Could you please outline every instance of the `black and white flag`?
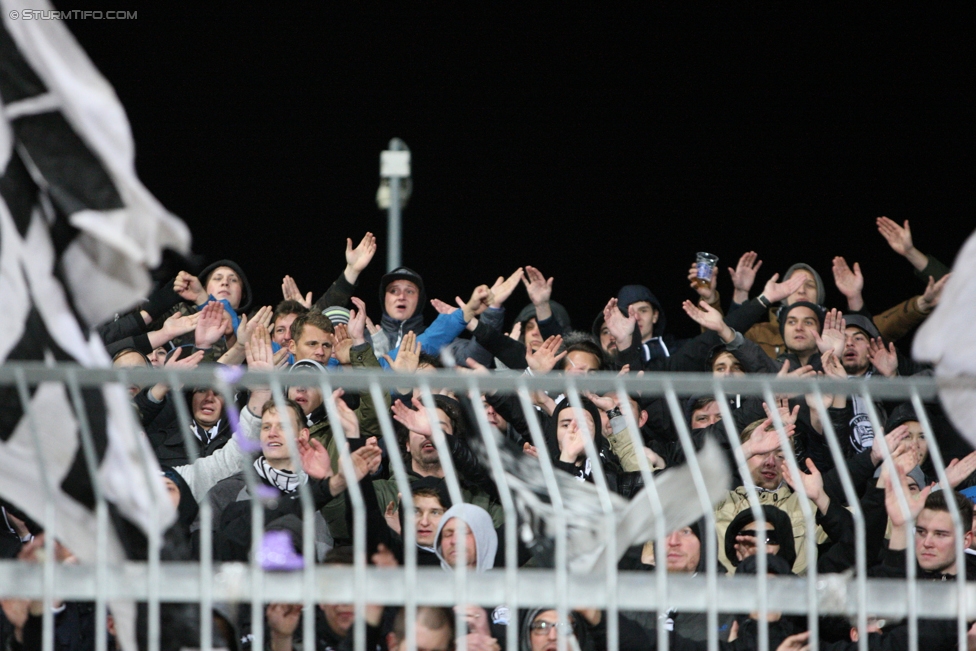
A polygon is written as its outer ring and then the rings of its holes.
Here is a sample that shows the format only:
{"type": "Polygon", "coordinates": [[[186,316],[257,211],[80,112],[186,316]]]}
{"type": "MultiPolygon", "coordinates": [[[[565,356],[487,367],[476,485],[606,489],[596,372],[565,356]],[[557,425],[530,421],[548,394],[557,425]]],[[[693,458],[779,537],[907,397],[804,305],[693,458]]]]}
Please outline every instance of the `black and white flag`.
{"type": "MultiPolygon", "coordinates": [[[[133,305],[151,289],[148,269],[159,264],[163,248],[187,252],[190,236],[184,224],[166,211],[140,183],[135,174],[133,145],[128,122],[116,95],[60,20],[24,20],[25,11],[52,11],[49,3],[5,0],[0,2],[0,271],[0,362],[20,360],[67,361],[90,367],[107,367],[111,363],[92,326],[133,305]]],[[[65,386],[54,382],[31,388],[32,420],[22,408],[15,387],[0,387],[0,495],[52,530],[83,561],[94,561],[96,537],[93,488],[81,446],[78,418],[65,386]],[[46,523],[41,468],[54,488],[55,522],[46,523]],[[43,464],[38,460],[33,436],[40,436],[43,464]]],[[[99,462],[98,480],[114,510],[148,536],[157,536],[173,517],[153,455],[134,428],[127,396],[119,385],[84,391],[85,411],[91,427],[99,462]],[[149,514],[155,501],[160,517],[154,521],[149,514]],[[157,471],[146,473],[146,462],[157,471]]],[[[111,534],[108,552],[109,562],[124,560],[123,545],[111,534]]]]}

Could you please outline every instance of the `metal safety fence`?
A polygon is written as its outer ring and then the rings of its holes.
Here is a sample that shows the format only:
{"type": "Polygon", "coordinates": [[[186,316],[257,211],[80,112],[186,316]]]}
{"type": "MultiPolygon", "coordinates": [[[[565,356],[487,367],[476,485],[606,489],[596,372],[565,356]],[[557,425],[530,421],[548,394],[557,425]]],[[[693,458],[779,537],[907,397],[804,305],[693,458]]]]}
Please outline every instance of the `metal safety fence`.
{"type": "MultiPolygon", "coordinates": [[[[288,385],[305,384],[320,389],[346,476],[356,476],[333,393],[337,389],[371,396],[378,406],[390,392],[416,388],[425,407],[435,410],[434,393],[446,390],[471,398],[475,423],[504,517],[504,567],[486,573],[471,572],[460,563],[455,572],[417,565],[415,528],[403,526],[404,565],[396,568],[369,566],[365,548],[366,508],[360,485],[350,480],[346,494],[352,508],[353,566],[306,563],[296,572],[266,571],[255,552],[248,564],[214,562],[212,551],[213,516],[207,499],[200,500],[200,560],[164,561],[161,541],[150,536],[147,560],[110,563],[101,551],[95,560],[72,565],[58,564],[53,543],[59,529],[52,505],[36,516],[48,532],[41,564],[0,560],[0,597],[43,601],[43,651],[54,649],[52,605],[58,600],[94,602],[96,622],[102,623],[113,605],[139,601],[146,605],[147,649],[170,648],[160,622],[161,608],[170,603],[199,603],[199,649],[213,649],[212,611],[216,604],[249,604],[252,644],[265,645],[264,614],[268,603],[301,603],[303,640],[315,640],[314,613],[319,604],[354,604],[353,649],[367,649],[367,605],[404,607],[406,651],[417,650],[417,608],[477,604],[491,609],[504,604],[512,621],[499,643],[512,651],[520,647],[517,613],[523,609],[554,609],[563,622],[573,609],[598,609],[604,612],[608,649],[618,649],[620,611],[654,612],[659,620],[651,644],[663,650],[673,643],[664,621],[669,611],[705,614],[709,633],[701,648],[719,649],[718,621],[721,614],[757,612],[759,650],[770,649],[767,615],[772,612],[805,617],[812,648],[818,648],[821,616],[848,617],[859,630],[858,649],[868,649],[868,617],[907,620],[907,649],[919,649],[919,619],[955,619],[958,648],[965,648],[969,621],[976,620],[976,593],[966,581],[965,563],[959,562],[954,582],[919,581],[911,540],[906,555],[906,579],[868,578],[864,515],[823,399],[813,401],[854,522],[856,563],[851,573],[817,574],[816,506],[799,499],[806,530],[807,571],[803,577],[768,576],[766,547],[757,544],[758,573],[754,576],[719,575],[713,478],[703,472],[681,404],[687,396],[713,395],[721,412],[724,431],[758,527],[766,520],[740,444],[729,402],[731,396],[758,396],[773,406],[778,394],[843,394],[862,398],[875,433],[885,432],[873,401],[894,400],[912,403],[925,435],[933,467],[941,485],[950,485],[926,406],[943,386],[976,389],[973,381],[939,381],[929,377],[857,380],[783,379],[772,376],[725,378],[694,374],[543,376],[443,372],[407,375],[376,371],[325,374],[236,372],[224,368],[178,371],[7,364],[0,368],[0,390],[15,392],[28,419],[38,419],[30,400],[40,385],[61,383],[74,406],[90,477],[98,477],[96,442],[84,412],[83,391],[113,384],[147,386],[163,381],[172,386],[212,386],[232,406],[239,390],[268,387],[282,412],[288,385]],[[584,392],[617,394],[635,448],[644,447],[628,395],[664,398],[687,462],[685,471],[704,518],[705,572],[696,575],[669,573],[663,561],[650,573],[617,570],[620,504],[603,475],[593,439],[587,439],[585,453],[593,469],[593,491],[603,517],[595,516],[607,550],[593,569],[582,574],[570,568],[568,533],[576,516],[566,503],[538,420],[527,418],[532,443],[540,450],[538,472],[547,489],[555,560],[553,568],[519,567],[516,557],[525,505],[480,397],[487,391],[515,395],[526,413],[535,413],[530,394],[539,391],[566,396],[573,407],[581,410],[584,392]]],[[[663,551],[669,532],[688,521],[668,522],[670,495],[656,489],[669,468],[656,477],[645,455],[636,455],[645,489],[631,499],[646,501],[650,516],[644,539],[663,551]]],[[[389,452],[400,449],[389,409],[376,409],[379,426],[405,514],[414,513],[405,459],[389,452]]],[[[439,424],[431,418],[433,437],[453,503],[463,502],[461,485],[439,424]]],[[[303,524],[302,545],[304,559],[315,558],[314,503],[307,484],[299,488],[303,524]]],[[[111,510],[97,481],[93,487],[99,551],[113,534],[111,510]]],[[[953,500],[947,500],[952,518],[956,559],[964,559],[963,540],[972,523],[962,521],[953,500]]],[[[195,462],[189,410],[182,400],[173,400],[186,448],[195,462]]],[[[264,511],[261,499],[251,502],[252,550],[261,549],[264,511]]],[[[783,449],[789,449],[786,427],[775,408],[771,413],[783,449]]],[[[96,625],[95,651],[109,648],[106,626],[96,625]]],[[[899,482],[893,482],[900,509],[910,518],[908,498],[899,482]]],[[[44,477],[45,442],[37,431],[38,475],[44,477]]],[[[252,495],[259,494],[249,462],[241,465],[252,495]]],[[[560,650],[575,643],[562,626],[557,630],[560,650]]],[[[890,468],[893,463],[883,435],[874,437],[890,468]]],[[[300,468],[299,451],[290,437],[289,452],[300,468]]],[[[464,612],[458,609],[456,631],[465,629],[464,612]]],[[[793,473],[800,471],[789,453],[784,458],[793,473]]],[[[152,459],[133,459],[151,471],[152,459]]]]}

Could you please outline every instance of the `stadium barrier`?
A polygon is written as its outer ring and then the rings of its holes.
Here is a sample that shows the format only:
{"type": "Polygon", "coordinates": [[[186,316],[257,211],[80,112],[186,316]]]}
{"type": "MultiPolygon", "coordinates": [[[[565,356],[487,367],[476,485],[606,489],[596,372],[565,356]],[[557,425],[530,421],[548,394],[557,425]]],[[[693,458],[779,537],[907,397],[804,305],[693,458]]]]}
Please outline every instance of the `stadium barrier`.
{"type": "MultiPolygon", "coordinates": [[[[371,394],[379,403],[383,393],[410,385],[419,389],[424,404],[432,409],[434,391],[447,390],[470,396],[492,474],[508,523],[517,521],[517,499],[499,453],[499,438],[491,435],[480,395],[488,391],[512,392],[530,410],[530,391],[564,394],[578,408],[582,391],[665,397],[687,458],[694,491],[705,512],[706,576],[670,575],[663,566],[652,574],[617,571],[615,554],[606,554],[604,565],[582,575],[570,570],[567,555],[568,522],[573,515],[563,503],[551,464],[539,463],[554,513],[556,560],[554,569],[515,568],[517,526],[505,527],[506,568],[479,574],[460,569],[449,580],[442,569],[417,567],[414,553],[407,553],[403,568],[368,567],[364,539],[365,516],[363,495],[354,481],[347,492],[353,508],[354,566],[344,567],[307,564],[295,572],[266,572],[254,553],[250,564],[213,562],[210,535],[212,514],[207,499],[201,502],[201,557],[199,562],[160,561],[160,542],[150,539],[148,561],[109,564],[102,554],[93,564],[61,565],[54,561],[54,537],[46,536],[47,553],[39,566],[10,560],[0,561],[0,598],[94,602],[98,621],[104,621],[110,603],[137,601],[148,603],[148,649],[160,649],[160,603],[197,602],[201,613],[200,649],[211,651],[211,610],[216,603],[250,603],[253,640],[264,640],[263,613],[267,602],[301,602],[307,614],[320,603],[353,603],[355,608],[354,649],[364,650],[366,603],[405,607],[408,650],[416,651],[415,611],[421,605],[480,604],[490,609],[504,603],[516,623],[519,608],[555,608],[563,618],[573,608],[605,609],[609,650],[618,648],[617,611],[626,610],[656,611],[659,619],[669,610],[707,613],[710,633],[708,649],[717,649],[717,614],[759,611],[759,649],[769,649],[767,612],[807,616],[813,648],[818,648],[818,618],[823,615],[849,616],[862,632],[858,648],[867,650],[867,616],[908,619],[909,649],[918,649],[918,619],[956,617],[959,646],[965,648],[968,620],[976,619],[976,593],[965,581],[964,563],[955,583],[916,582],[914,556],[907,553],[907,581],[866,577],[865,524],[849,475],[841,471],[841,481],[854,516],[857,572],[818,576],[813,506],[801,499],[807,528],[808,573],[798,578],[767,577],[765,546],[759,545],[757,576],[718,576],[715,522],[708,493],[709,478],[700,471],[679,397],[714,394],[726,425],[733,423],[727,397],[735,395],[761,396],[772,405],[777,394],[842,393],[863,397],[875,432],[883,431],[872,400],[911,401],[919,417],[938,479],[947,486],[944,462],[923,403],[936,399],[940,387],[976,388],[972,381],[918,377],[883,380],[780,379],[774,376],[719,378],[702,374],[654,374],[619,376],[611,374],[531,376],[504,372],[484,375],[447,371],[401,375],[377,371],[329,374],[241,372],[226,368],[185,371],[126,369],[87,369],[75,366],[8,363],[0,367],[0,390],[15,392],[30,417],[30,391],[43,383],[64,383],[78,414],[83,388],[148,385],[164,380],[172,386],[212,386],[232,405],[237,390],[267,385],[280,406],[288,384],[320,386],[340,449],[344,438],[332,395],[334,389],[371,394]]],[[[647,538],[663,549],[666,534],[675,527],[664,520],[670,495],[658,494],[646,458],[637,455],[646,488],[633,499],[646,499],[655,519],[647,538]]],[[[616,548],[613,505],[591,441],[586,450],[594,468],[595,490],[606,517],[604,531],[608,548],[616,548]]],[[[757,523],[765,521],[733,427],[724,428],[746,484],[757,523]]],[[[312,502],[306,485],[299,491],[304,518],[303,556],[313,557],[312,502]]],[[[436,423],[434,439],[446,473],[449,491],[456,501],[461,492],[446,445],[436,423]]],[[[414,511],[401,455],[389,456],[407,514],[414,511]]],[[[96,515],[100,542],[112,535],[108,504],[96,484],[96,515]]],[[[91,475],[97,477],[95,446],[85,416],[79,416],[79,431],[91,475]]],[[[824,407],[818,408],[835,466],[844,470],[841,448],[824,407]]],[[[380,410],[379,419],[386,450],[398,449],[389,411],[380,410]]],[[[949,500],[958,558],[963,558],[962,533],[970,528],[949,500]]],[[[261,500],[252,500],[253,550],[261,545],[263,512],[261,500]]],[[[187,405],[174,401],[188,450],[193,450],[187,405]]],[[[53,616],[48,606],[44,608],[43,651],[53,650],[53,616]]],[[[636,446],[642,444],[628,400],[620,401],[636,446]]],[[[541,451],[546,446],[535,419],[529,419],[534,443],[541,451]]],[[[314,617],[303,617],[304,639],[314,639],[314,617]]],[[[53,508],[45,508],[45,528],[58,532],[53,508]]],[[[105,627],[97,626],[96,651],[107,649],[105,627]]],[[[37,437],[38,473],[43,476],[44,441],[37,437]]],[[[507,649],[517,649],[517,625],[507,631],[507,649]]],[[[658,625],[657,647],[668,648],[667,628],[658,625]]],[[[414,549],[412,528],[405,527],[405,549],[414,549]]],[[[352,460],[344,450],[340,463],[350,476],[352,460]]],[[[775,410],[773,419],[785,444],[783,424],[775,410]]],[[[895,483],[901,509],[907,509],[906,497],[895,483]]],[[[570,642],[559,628],[560,649],[570,642]]],[[[245,471],[249,486],[254,487],[255,473],[245,471]]],[[[796,470],[796,460],[786,454],[787,464],[796,470]]],[[[290,442],[291,455],[297,461],[297,446],[290,442]]],[[[458,630],[463,630],[464,617],[457,614],[458,630]]],[[[150,472],[151,459],[140,460],[150,472]]],[[[874,440],[884,447],[883,435],[874,440]]]]}

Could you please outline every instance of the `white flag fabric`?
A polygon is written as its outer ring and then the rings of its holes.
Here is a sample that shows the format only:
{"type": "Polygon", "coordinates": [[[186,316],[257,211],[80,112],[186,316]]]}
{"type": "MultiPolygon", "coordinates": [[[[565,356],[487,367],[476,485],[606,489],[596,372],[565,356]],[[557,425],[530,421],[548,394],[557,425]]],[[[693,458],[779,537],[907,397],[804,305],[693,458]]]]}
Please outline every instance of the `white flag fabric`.
{"type": "MultiPolygon", "coordinates": [[[[913,355],[916,360],[930,362],[936,364],[936,376],[941,379],[960,378],[976,381],[976,330],[973,326],[976,321],[976,231],[967,240],[954,262],[951,276],[946,284],[939,304],[916,334],[913,345],[913,355]]],[[[939,392],[942,403],[952,423],[966,438],[970,444],[976,446],[976,390],[943,386],[939,392]]]]}
{"type": "MultiPolygon", "coordinates": [[[[1,0],[0,9],[0,233],[0,361],[76,362],[86,367],[107,367],[111,362],[91,327],[134,305],[151,290],[150,268],[160,263],[164,248],[188,252],[190,236],[185,225],[161,206],[135,176],[133,143],[125,114],[113,90],[59,20],[23,20],[24,11],[53,10],[47,1],[1,0]]],[[[83,561],[95,560],[95,497],[81,445],[79,421],[66,387],[56,382],[31,388],[31,410],[25,413],[14,387],[0,387],[0,495],[49,528],[83,561]],[[55,522],[45,523],[43,477],[54,490],[55,522]],[[42,459],[38,459],[35,437],[40,437],[42,459]]],[[[147,536],[157,536],[176,516],[158,477],[158,464],[134,425],[128,398],[121,386],[83,390],[85,412],[95,443],[100,484],[115,514],[131,522],[147,536]]],[[[109,560],[124,559],[124,541],[110,534],[109,560]]]]}

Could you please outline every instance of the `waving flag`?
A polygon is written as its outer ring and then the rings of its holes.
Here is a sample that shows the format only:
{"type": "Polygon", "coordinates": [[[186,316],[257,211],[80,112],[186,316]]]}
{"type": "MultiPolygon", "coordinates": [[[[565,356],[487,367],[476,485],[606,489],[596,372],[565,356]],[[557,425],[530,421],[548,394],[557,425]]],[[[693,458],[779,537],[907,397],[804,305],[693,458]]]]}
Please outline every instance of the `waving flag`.
{"type": "MultiPolygon", "coordinates": [[[[134,168],[134,150],[126,116],[114,92],[59,20],[23,20],[24,11],[52,11],[48,2],[0,1],[0,276],[0,361],[32,360],[76,362],[87,367],[105,367],[111,363],[91,327],[134,305],[151,288],[148,269],[160,263],[163,248],[187,251],[190,234],[182,222],[167,212],[138,181],[134,168]]],[[[24,411],[14,387],[0,387],[0,495],[46,526],[83,560],[95,560],[95,499],[80,440],[79,420],[64,384],[46,383],[31,389],[31,415],[24,411]],[[56,515],[54,523],[45,523],[43,477],[53,488],[56,515]],[[34,436],[40,436],[42,457],[39,461],[34,436]]],[[[145,535],[156,536],[174,515],[160,483],[145,473],[144,464],[156,462],[131,424],[130,406],[121,386],[85,390],[82,399],[95,444],[101,485],[115,513],[134,524],[145,535]],[[150,515],[152,503],[158,503],[160,516],[154,522],[150,515]]],[[[124,541],[113,535],[108,548],[109,560],[125,558],[124,541]]]]}

